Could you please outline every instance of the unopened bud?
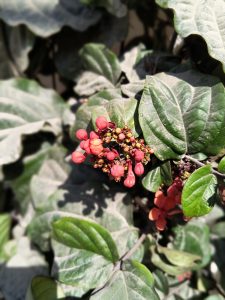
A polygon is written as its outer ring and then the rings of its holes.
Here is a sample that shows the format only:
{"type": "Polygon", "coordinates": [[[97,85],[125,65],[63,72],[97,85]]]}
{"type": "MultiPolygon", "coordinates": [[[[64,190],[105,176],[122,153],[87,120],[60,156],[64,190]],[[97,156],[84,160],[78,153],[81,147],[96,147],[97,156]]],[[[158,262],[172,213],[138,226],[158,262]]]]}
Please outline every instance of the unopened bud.
{"type": "Polygon", "coordinates": [[[91,153],[95,155],[99,155],[103,150],[102,141],[101,139],[92,139],[94,140],[90,140],[90,149],[91,153]]]}
{"type": "Polygon", "coordinates": [[[100,137],[93,131],[91,131],[90,134],[90,139],[97,139],[100,137]]]}
{"type": "Polygon", "coordinates": [[[128,187],[129,188],[133,187],[135,184],[135,175],[134,174],[132,175],[133,174],[128,174],[127,178],[124,180],[124,186],[128,187]]]}
{"type": "Polygon", "coordinates": [[[111,151],[107,153],[106,156],[109,161],[113,161],[117,156],[117,154],[112,151],[111,151]]]}
{"type": "Polygon", "coordinates": [[[124,176],[124,167],[121,165],[116,164],[112,166],[111,171],[111,175],[114,177],[119,178],[123,176],[124,176]]]}
{"type": "Polygon", "coordinates": [[[96,121],[96,125],[98,129],[102,130],[107,128],[109,123],[105,117],[103,116],[101,116],[97,118],[96,121]]]}
{"type": "Polygon", "coordinates": [[[80,164],[84,162],[86,158],[84,154],[80,152],[76,151],[75,150],[72,154],[72,161],[77,164],[80,164]]]}
{"type": "Polygon", "coordinates": [[[143,175],[144,171],[144,167],[142,163],[140,162],[138,163],[136,163],[134,170],[134,171],[137,176],[139,176],[143,175]]]}
{"type": "Polygon", "coordinates": [[[77,139],[82,140],[87,140],[88,139],[88,135],[86,130],[84,129],[80,129],[76,131],[76,135],[77,139]]]}
{"type": "Polygon", "coordinates": [[[134,157],[135,161],[139,162],[143,160],[145,155],[144,156],[144,152],[140,150],[136,150],[135,152],[135,156],[134,157]]]}
{"type": "Polygon", "coordinates": [[[119,140],[121,140],[121,141],[125,139],[125,135],[122,133],[120,133],[119,136],[119,140]]]}

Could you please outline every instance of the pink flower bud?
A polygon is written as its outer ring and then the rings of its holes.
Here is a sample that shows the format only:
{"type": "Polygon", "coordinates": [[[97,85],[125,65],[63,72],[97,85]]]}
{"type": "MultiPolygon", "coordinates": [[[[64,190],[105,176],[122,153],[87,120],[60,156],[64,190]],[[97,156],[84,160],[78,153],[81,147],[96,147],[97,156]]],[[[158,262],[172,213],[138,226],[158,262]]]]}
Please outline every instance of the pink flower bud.
{"type": "Polygon", "coordinates": [[[103,150],[102,141],[101,139],[93,139],[91,140],[90,141],[90,149],[91,153],[95,155],[99,155],[103,150]]]}
{"type": "Polygon", "coordinates": [[[134,186],[136,181],[135,176],[132,169],[132,166],[131,161],[129,164],[127,177],[124,181],[124,186],[128,187],[129,188],[133,187],[134,186]]]}
{"type": "Polygon", "coordinates": [[[136,150],[135,153],[135,158],[134,156],[135,161],[138,161],[139,162],[143,160],[144,158],[144,152],[140,150],[136,150]]]}
{"type": "Polygon", "coordinates": [[[82,141],[80,144],[80,146],[81,148],[86,151],[87,154],[91,154],[90,145],[90,140],[89,139],[85,141],[82,141]]]}
{"type": "Polygon", "coordinates": [[[96,121],[96,125],[98,129],[102,130],[107,128],[108,127],[108,123],[109,123],[105,117],[103,116],[101,116],[97,118],[96,121]]]}
{"type": "Polygon", "coordinates": [[[142,163],[140,162],[138,163],[136,163],[134,170],[134,171],[137,176],[139,176],[143,175],[144,171],[144,167],[142,163]]]}
{"type": "Polygon", "coordinates": [[[134,175],[130,175],[132,174],[128,175],[126,179],[124,181],[124,186],[128,187],[129,188],[133,187],[135,184],[135,175],[133,174],[134,175]]]}
{"type": "Polygon", "coordinates": [[[120,133],[119,136],[119,140],[124,140],[125,139],[125,135],[122,133],[120,133]]]}
{"type": "Polygon", "coordinates": [[[87,140],[88,139],[88,135],[86,130],[84,129],[80,129],[76,131],[76,135],[77,139],[82,140],[87,140]]]}
{"type": "Polygon", "coordinates": [[[124,167],[121,165],[116,164],[112,166],[111,171],[111,175],[116,178],[120,178],[120,177],[124,176],[124,167]]]}
{"type": "Polygon", "coordinates": [[[91,131],[90,134],[90,139],[97,139],[100,137],[97,135],[98,134],[93,131],[91,131]]]}
{"type": "Polygon", "coordinates": [[[112,161],[117,157],[116,153],[115,153],[112,151],[111,151],[106,154],[106,158],[110,161],[112,161]]]}
{"type": "Polygon", "coordinates": [[[83,163],[84,162],[86,158],[84,154],[80,152],[76,151],[75,150],[72,154],[72,161],[77,164],[83,163]]]}

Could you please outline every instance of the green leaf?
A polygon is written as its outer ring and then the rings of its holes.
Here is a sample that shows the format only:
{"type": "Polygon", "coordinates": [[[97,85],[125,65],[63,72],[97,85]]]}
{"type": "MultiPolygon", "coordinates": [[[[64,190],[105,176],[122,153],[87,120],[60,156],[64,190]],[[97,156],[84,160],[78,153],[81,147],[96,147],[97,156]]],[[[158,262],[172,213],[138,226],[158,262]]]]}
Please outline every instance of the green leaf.
{"type": "Polygon", "coordinates": [[[60,242],[67,246],[77,249],[81,249],[85,250],[101,255],[110,261],[115,263],[119,258],[118,252],[115,244],[109,232],[103,227],[96,223],[76,218],[64,217],[53,223],[53,234],[55,239],[60,242]]]}
{"type": "Polygon", "coordinates": [[[13,180],[10,183],[11,186],[21,209],[22,213],[25,213],[28,205],[31,200],[31,196],[32,188],[30,185],[32,181],[33,176],[37,174],[45,160],[52,158],[56,159],[58,162],[63,161],[66,154],[65,148],[51,145],[47,143],[44,143],[39,151],[34,154],[30,156],[25,157],[23,161],[23,172],[13,180]]]}
{"type": "Polygon", "coordinates": [[[26,70],[29,64],[29,60],[28,55],[31,50],[32,50],[35,39],[34,35],[24,27],[20,26],[21,27],[10,27],[4,24],[4,28],[1,28],[0,37],[0,79],[6,79],[12,77],[19,76],[22,72],[26,70]],[[6,32],[6,37],[10,53],[12,58],[10,58],[6,48],[3,34],[3,30],[7,31],[6,32]],[[12,63],[11,59],[14,61],[12,63]]]}
{"type": "Polygon", "coordinates": [[[63,115],[67,109],[67,105],[65,105],[62,99],[54,92],[40,87],[36,82],[25,79],[14,79],[0,82],[0,111],[1,115],[0,128],[0,153],[1,151],[0,165],[7,164],[15,161],[20,157],[22,150],[22,140],[23,136],[33,134],[41,130],[49,131],[57,135],[61,132],[61,124],[63,115]]]}
{"type": "Polygon", "coordinates": [[[174,265],[179,267],[183,267],[189,269],[191,269],[196,266],[196,263],[195,262],[201,259],[201,257],[187,252],[181,251],[175,249],[171,249],[167,247],[163,247],[159,245],[158,244],[157,249],[160,254],[166,255],[165,256],[170,263],[174,265]]]}
{"type": "Polygon", "coordinates": [[[218,165],[218,171],[225,174],[225,157],[223,157],[220,161],[218,165]]]}
{"type": "Polygon", "coordinates": [[[182,37],[186,37],[192,34],[196,34],[201,36],[206,42],[208,49],[210,55],[214,58],[220,61],[223,65],[225,71],[225,39],[224,34],[225,26],[225,22],[223,17],[225,13],[225,3],[223,0],[213,1],[208,0],[204,1],[198,0],[187,1],[183,0],[156,0],[157,3],[163,7],[173,9],[175,14],[174,21],[175,26],[176,30],[182,37]]]}
{"type": "Polygon", "coordinates": [[[147,77],[145,86],[139,108],[139,121],[146,141],[153,149],[156,156],[161,160],[172,159],[178,159],[182,154],[189,153],[203,152],[210,154],[216,154],[222,148],[225,141],[222,137],[225,129],[225,96],[224,87],[213,77],[207,77],[200,73],[190,71],[174,76],[163,73],[154,76],[147,77]]]}
{"type": "Polygon", "coordinates": [[[103,76],[108,79],[108,80],[114,84],[116,84],[121,74],[121,71],[119,62],[117,59],[116,55],[108,49],[102,44],[98,44],[91,43],[87,44],[80,50],[80,54],[83,61],[84,67],[88,70],[103,76]]]}
{"type": "Polygon", "coordinates": [[[99,75],[91,71],[83,71],[80,76],[74,89],[76,93],[82,96],[89,96],[95,94],[95,93],[105,89],[112,89],[114,86],[107,78],[102,75],[99,75]]]}
{"type": "Polygon", "coordinates": [[[120,18],[126,15],[127,11],[127,8],[125,4],[120,0],[82,0],[80,1],[85,4],[94,6],[101,7],[105,8],[108,12],[114,15],[119,18],[120,18]]]}
{"type": "Polygon", "coordinates": [[[0,261],[4,260],[5,258],[4,247],[8,241],[10,236],[10,234],[11,220],[10,215],[6,214],[0,214],[0,233],[1,231],[0,238],[0,261]]]}
{"type": "Polygon", "coordinates": [[[182,208],[185,215],[189,217],[194,217],[201,216],[207,214],[211,211],[213,206],[212,199],[214,195],[217,182],[216,176],[212,174],[212,168],[209,164],[200,168],[193,172],[186,182],[183,189],[182,194],[182,208]]]}
{"type": "Polygon", "coordinates": [[[172,184],[173,180],[171,165],[170,161],[167,161],[163,163],[160,166],[160,170],[162,181],[166,186],[170,186],[172,184]]]}
{"type": "Polygon", "coordinates": [[[66,296],[80,297],[89,291],[90,289],[99,288],[103,286],[112,274],[114,266],[112,262],[105,258],[104,256],[96,254],[92,252],[80,249],[70,248],[53,240],[52,246],[53,246],[55,258],[54,259],[54,263],[52,271],[53,276],[60,282],[66,296]]]}
{"type": "Polygon", "coordinates": [[[137,100],[130,98],[131,99],[121,98],[119,99],[114,99],[110,101],[108,101],[105,105],[105,107],[107,111],[111,121],[115,123],[117,126],[122,128],[126,125],[130,128],[135,135],[138,135],[138,131],[139,131],[136,113],[137,113],[137,100]]]}
{"type": "Polygon", "coordinates": [[[173,246],[175,249],[191,253],[200,257],[201,257],[201,261],[197,262],[196,261],[197,266],[196,269],[202,268],[208,264],[210,260],[212,255],[212,251],[210,243],[209,231],[209,227],[205,224],[201,222],[195,223],[191,222],[184,226],[179,226],[174,229],[176,235],[173,244],[173,246]]]}
{"type": "Polygon", "coordinates": [[[52,279],[48,277],[41,276],[37,276],[32,279],[30,288],[29,289],[25,300],[44,300],[48,299],[49,300],[54,300],[65,299],[65,296],[62,289],[59,284],[58,284],[52,279]]]}
{"type": "Polygon", "coordinates": [[[150,272],[145,266],[140,263],[136,261],[128,261],[123,264],[122,270],[117,271],[113,276],[108,284],[104,288],[97,292],[92,296],[91,296],[90,300],[99,300],[97,299],[106,300],[110,299],[113,300],[121,299],[126,300],[136,300],[134,299],[146,300],[144,299],[158,300],[159,298],[155,291],[153,287],[154,281],[153,275],[150,272]]]}
{"type": "Polygon", "coordinates": [[[56,0],[51,0],[51,3],[47,0],[19,0],[16,2],[10,0],[6,3],[4,0],[0,0],[0,18],[10,25],[13,26],[24,24],[32,31],[36,34],[43,37],[47,37],[55,33],[60,31],[63,26],[69,26],[78,31],[85,31],[89,26],[93,25],[99,21],[101,15],[99,11],[96,11],[84,5],[79,1],[68,2],[56,0]]]}
{"type": "Polygon", "coordinates": [[[167,295],[169,291],[169,285],[167,277],[161,270],[157,269],[158,270],[154,271],[153,275],[155,280],[155,285],[156,289],[160,290],[162,292],[167,295]]]}
{"type": "Polygon", "coordinates": [[[160,167],[157,167],[149,171],[147,175],[142,179],[142,184],[144,187],[146,189],[152,192],[156,192],[159,188],[162,183],[161,173],[160,171],[160,167]]]}

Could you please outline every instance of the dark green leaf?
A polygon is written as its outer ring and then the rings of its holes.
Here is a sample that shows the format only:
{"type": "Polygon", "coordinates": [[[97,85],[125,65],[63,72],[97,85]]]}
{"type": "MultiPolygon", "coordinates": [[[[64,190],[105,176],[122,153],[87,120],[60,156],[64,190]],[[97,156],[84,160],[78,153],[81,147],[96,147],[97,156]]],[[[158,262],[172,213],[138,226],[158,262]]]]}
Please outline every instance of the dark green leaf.
{"type": "Polygon", "coordinates": [[[217,182],[216,176],[212,174],[212,169],[210,165],[206,165],[196,170],[188,179],[184,186],[182,193],[182,208],[185,215],[189,217],[194,217],[201,216],[207,214],[211,211],[213,206],[212,199],[214,195],[217,182]]]}
{"type": "Polygon", "coordinates": [[[41,276],[37,276],[32,279],[30,288],[27,294],[26,299],[27,300],[54,300],[65,299],[65,296],[61,287],[52,279],[48,277],[41,276]]]}
{"type": "Polygon", "coordinates": [[[126,300],[133,300],[137,299],[144,300],[158,300],[159,298],[155,291],[153,287],[154,281],[153,275],[150,272],[145,266],[136,261],[128,261],[123,264],[122,270],[116,272],[113,276],[108,284],[104,288],[97,292],[92,296],[91,296],[90,300],[99,300],[97,299],[106,300],[110,299],[115,300],[121,299],[126,300]]]}
{"type": "Polygon", "coordinates": [[[88,70],[103,76],[108,79],[108,80],[114,84],[117,82],[120,76],[121,72],[119,61],[117,59],[116,55],[104,46],[105,45],[100,44],[88,43],[90,44],[86,44],[80,51],[80,54],[83,61],[84,67],[88,70]]]}
{"type": "Polygon", "coordinates": [[[171,165],[169,161],[165,162],[160,165],[160,170],[162,181],[166,186],[170,186],[171,185],[173,181],[171,165]]]}
{"type": "Polygon", "coordinates": [[[174,158],[177,159],[183,154],[187,152],[191,153],[202,152],[210,154],[215,154],[222,148],[225,141],[222,137],[224,135],[225,115],[225,96],[224,87],[213,77],[208,77],[207,76],[191,71],[174,76],[163,73],[153,76],[147,77],[145,86],[139,108],[139,120],[146,141],[153,149],[156,156],[162,160],[174,158]]]}
{"type": "Polygon", "coordinates": [[[54,238],[58,241],[69,247],[77,249],[81,249],[85,250],[101,255],[110,261],[115,262],[119,259],[118,251],[114,242],[109,232],[103,227],[96,223],[76,218],[64,217],[53,223],[53,230],[54,238]]]}
{"type": "Polygon", "coordinates": [[[152,192],[156,192],[159,188],[162,183],[161,173],[160,171],[160,167],[156,167],[148,172],[148,174],[144,177],[142,181],[142,186],[143,184],[144,188],[152,192]]]}

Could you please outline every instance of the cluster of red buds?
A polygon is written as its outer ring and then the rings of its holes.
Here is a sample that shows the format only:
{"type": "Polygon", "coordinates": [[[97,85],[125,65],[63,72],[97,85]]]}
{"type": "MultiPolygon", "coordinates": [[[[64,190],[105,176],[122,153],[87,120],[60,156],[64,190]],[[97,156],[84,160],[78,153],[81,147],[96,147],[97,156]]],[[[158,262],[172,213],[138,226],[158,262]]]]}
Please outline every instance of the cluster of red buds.
{"type": "Polygon", "coordinates": [[[168,191],[164,192],[160,189],[155,193],[154,203],[156,207],[152,208],[149,213],[149,218],[151,221],[155,221],[156,228],[160,231],[163,231],[166,227],[167,223],[167,219],[177,214],[183,213],[182,212],[182,210],[177,207],[181,202],[181,194],[183,186],[183,182],[182,181],[178,176],[167,190],[168,191]]]}
{"type": "Polygon", "coordinates": [[[88,155],[91,155],[91,160],[93,163],[94,168],[98,168],[108,175],[116,181],[120,181],[123,177],[123,185],[130,188],[135,185],[136,179],[135,175],[140,176],[144,174],[144,165],[150,161],[150,156],[153,152],[151,148],[145,144],[144,140],[135,138],[131,130],[126,125],[122,128],[116,127],[115,123],[109,122],[102,116],[96,119],[96,125],[97,129],[95,131],[91,131],[89,137],[86,130],[80,129],[76,132],[76,136],[80,141],[80,147],[83,151],[74,151],[72,154],[72,159],[74,163],[83,163],[86,159],[88,155]]]}

